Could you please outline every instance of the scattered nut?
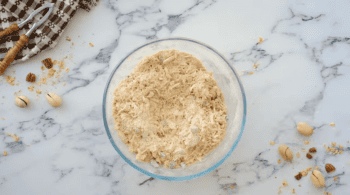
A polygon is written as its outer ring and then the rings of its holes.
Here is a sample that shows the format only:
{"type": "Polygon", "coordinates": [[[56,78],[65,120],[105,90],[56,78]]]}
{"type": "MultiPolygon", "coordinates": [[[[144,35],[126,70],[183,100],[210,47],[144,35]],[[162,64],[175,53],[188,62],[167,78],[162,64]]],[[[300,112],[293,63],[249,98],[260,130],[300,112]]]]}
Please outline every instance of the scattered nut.
{"type": "Polygon", "coordinates": [[[17,96],[15,102],[16,105],[23,108],[27,106],[29,104],[30,100],[25,96],[17,96]]]}
{"type": "Polygon", "coordinates": [[[28,82],[30,82],[34,83],[36,81],[36,77],[35,74],[31,73],[29,73],[26,78],[27,83],[28,82]]]}
{"type": "Polygon", "coordinates": [[[311,148],[309,150],[310,153],[316,153],[317,151],[315,147],[311,148]]]}
{"type": "Polygon", "coordinates": [[[57,95],[53,93],[49,93],[48,95],[47,93],[47,97],[46,95],[48,101],[51,106],[56,107],[60,106],[62,102],[62,99],[57,95]]]}
{"type": "Polygon", "coordinates": [[[308,159],[312,159],[312,155],[309,153],[307,153],[306,156],[308,159]]]}
{"type": "Polygon", "coordinates": [[[328,164],[325,165],[325,170],[326,168],[327,173],[330,173],[336,170],[334,166],[333,165],[328,163],[328,164]]]}
{"type": "Polygon", "coordinates": [[[296,180],[300,180],[302,177],[302,175],[300,171],[297,175],[295,175],[296,180]]]}
{"type": "Polygon", "coordinates": [[[323,187],[325,185],[325,181],[324,177],[320,171],[316,170],[314,170],[310,176],[310,178],[313,184],[317,187],[323,187]]]}
{"type": "Polygon", "coordinates": [[[280,145],[279,148],[279,152],[282,158],[287,161],[291,161],[293,158],[293,153],[289,148],[288,146],[284,145],[280,145]]]}
{"type": "Polygon", "coordinates": [[[297,130],[302,134],[306,136],[311,136],[309,135],[313,134],[313,128],[306,123],[302,122],[297,125],[297,130]]]}
{"type": "Polygon", "coordinates": [[[51,58],[46,58],[48,59],[44,59],[42,62],[45,66],[47,69],[51,69],[53,67],[53,63],[51,58]]]}

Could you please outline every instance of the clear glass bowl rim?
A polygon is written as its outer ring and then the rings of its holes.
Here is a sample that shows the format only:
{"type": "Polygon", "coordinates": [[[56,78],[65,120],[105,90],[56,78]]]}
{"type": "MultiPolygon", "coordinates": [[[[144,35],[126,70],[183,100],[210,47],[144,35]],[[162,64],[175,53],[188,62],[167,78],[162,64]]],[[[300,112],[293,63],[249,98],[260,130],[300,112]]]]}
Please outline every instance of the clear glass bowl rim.
{"type": "Polygon", "coordinates": [[[237,74],[235,67],[231,66],[227,59],[221,54],[210,46],[206,44],[199,41],[187,38],[181,37],[167,37],[169,38],[164,38],[151,41],[144,44],[138,47],[132,51],[127,54],[118,64],[111,73],[109,77],[104,91],[102,108],[104,125],[109,139],[113,147],[124,160],[135,169],[151,177],[163,180],[174,181],[182,181],[194,179],[209,173],[214,170],[218,167],[231,155],[233,151],[236,147],[242,136],[245,127],[247,110],[246,105],[246,97],[244,89],[241,81],[237,74]],[[242,96],[243,104],[243,114],[240,132],[238,136],[233,145],[227,154],[219,161],[216,164],[201,172],[196,174],[182,177],[170,177],[159,175],[154,174],[147,171],[137,166],[133,163],[126,157],[123,154],[116,145],[110,132],[107,121],[106,114],[106,102],[107,94],[111,80],[118,69],[125,60],[136,51],[144,47],[158,42],[166,41],[169,40],[179,40],[192,42],[201,45],[212,51],[222,58],[227,64],[230,68],[234,74],[239,84],[242,96]]]}

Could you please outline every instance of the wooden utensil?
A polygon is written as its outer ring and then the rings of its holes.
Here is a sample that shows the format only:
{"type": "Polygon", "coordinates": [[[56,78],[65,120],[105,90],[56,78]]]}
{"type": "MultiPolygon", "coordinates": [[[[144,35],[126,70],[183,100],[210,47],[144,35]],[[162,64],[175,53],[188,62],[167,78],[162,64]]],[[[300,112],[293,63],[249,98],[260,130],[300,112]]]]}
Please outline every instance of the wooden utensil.
{"type": "Polygon", "coordinates": [[[54,3],[46,3],[41,7],[32,12],[27,19],[23,21],[18,24],[15,23],[11,25],[11,26],[0,32],[0,41],[3,36],[13,33],[14,31],[18,31],[21,28],[37,14],[47,8],[50,10],[45,14],[45,16],[41,18],[38,22],[34,24],[31,28],[26,34],[22,34],[17,42],[16,42],[14,47],[10,49],[4,57],[3,61],[0,62],[0,75],[4,74],[5,71],[9,65],[13,62],[15,57],[17,54],[26,43],[28,43],[28,38],[33,31],[44,22],[48,18],[51,13],[53,9],[54,3]]]}

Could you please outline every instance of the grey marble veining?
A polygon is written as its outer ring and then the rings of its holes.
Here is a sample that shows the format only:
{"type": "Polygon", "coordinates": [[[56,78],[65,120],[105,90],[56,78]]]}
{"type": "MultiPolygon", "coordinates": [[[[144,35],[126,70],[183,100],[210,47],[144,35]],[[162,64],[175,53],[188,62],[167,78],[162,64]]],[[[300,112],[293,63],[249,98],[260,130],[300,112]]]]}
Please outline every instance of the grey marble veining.
{"type": "Polygon", "coordinates": [[[281,189],[281,194],[292,194],[292,188],[299,194],[322,194],[329,191],[334,195],[344,195],[349,193],[350,149],[349,139],[350,97],[350,46],[348,1],[279,1],[275,0],[263,1],[252,0],[246,1],[210,0],[183,1],[161,0],[129,1],[123,0],[104,0],[89,13],[78,12],[55,48],[39,55],[25,63],[11,66],[4,76],[0,76],[0,119],[0,143],[0,194],[151,194],[277,194],[284,178],[290,185],[281,189]],[[248,105],[247,123],[242,139],[230,158],[214,171],[197,179],[181,182],[169,182],[151,178],[132,168],[118,155],[107,138],[102,119],[102,98],[107,79],[117,63],[136,47],[151,40],[172,36],[192,38],[211,45],[226,56],[240,74],[246,93],[248,105]],[[47,57],[59,60],[67,56],[64,65],[71,70],[46,85],[34,86],[44,92],[40,95],[26,89],[31,85],[24,80],[29,71],[41,76],[41,60],[47,57]],[[296,181],[294,175],[310,166],[319,166],[326,179],[326,188],[315,188],[308,176],[296,181]],[[295,154],[299,151],[301,156],[290,163],[283,161],[279,163],[278,144],[288,144],[295,154]],[[46,101],[44,94],[52,91],[60,95],[64,101],[61,107],[54,109],[46,101]],[[299,122],[306,122],[314,127],[315,133],[309,137],[301,136],[295,128],[299,122]],[[28,109],[20,109],[14,105],[15,95],[26,95],[32,100],[28,109]],[[330,146],[332,141],[344,147],[343,154],[333,155],[326,151],[324,144],[330,146]],[[312,159],[307,159],[303,151],[315,146],[318,150],[312,159]],[[325,163],[332,163],[336,168],[335,172],[327,174],[324,169],[325,163]],[[12,86],[6,82],[6,76],[15,77],[18,85],[12,86]],[[15,134],[20,138],[17,142],[5,133],[15,134]],[[263,37],[264,41],[258,45],[258,37],[263,37]],[[71,38],[71,42],[65,40],[66,35],[71,38]],[[309,145],[304,145],[303,141],[310,141],[309,145]],[[274,141],[276,145],[270,145],[269,141],[274,141]],[[7,150],[7,157],[1,154],[7,150]],[[335,127],[329,126],[334,121],[335,127]],[[93,42],[94,48],[88,45],[93,42]]]}

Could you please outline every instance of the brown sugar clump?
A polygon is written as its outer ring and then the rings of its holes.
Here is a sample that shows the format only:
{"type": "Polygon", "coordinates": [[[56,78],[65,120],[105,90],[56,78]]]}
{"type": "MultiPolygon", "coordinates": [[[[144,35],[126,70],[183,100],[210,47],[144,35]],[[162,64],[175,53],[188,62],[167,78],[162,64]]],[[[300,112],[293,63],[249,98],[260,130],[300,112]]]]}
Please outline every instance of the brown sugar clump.
{"type": "Polygon", "coordinates": [[[310,153],[316,153],[317,151],[315,147],[311,148],[309,150],[310,153]]]}
{"type": "Polygon", "coordinates": [[[333,165],[328,163],[328,164],[325,165],[325,168],[327,172],[328,173],[332,172],[336,170],[334,166],[333,165]]]}
{"type": "Polygon", "coordinates": [[[308,159],[312,159],[312,155],[309,153],[307,153],[306,156],[308,159]]]}
{"type": "Polygon", "coordinates": [[[53,65],[52,59],[50,58],[48,58],[42,61],[43,65],[44,64],[47,69],[51,69],[53,65]]]}
{"type": "Polygon", "coordinates": [[[31,73],[29,73],[26,78],[26,81],[34,83],[36,81],[36,77],[35,74],[31,73]]]}
{"type": "Polygon", "coordinates": [[[300,180],[302,177],[302,175],[300,171],[297,175],[295,175],[296,180],[300,180]]]}

